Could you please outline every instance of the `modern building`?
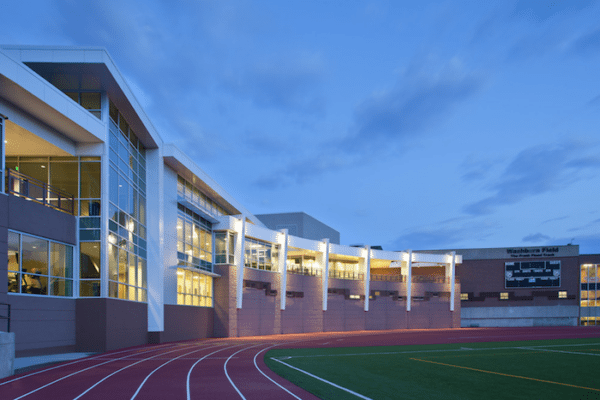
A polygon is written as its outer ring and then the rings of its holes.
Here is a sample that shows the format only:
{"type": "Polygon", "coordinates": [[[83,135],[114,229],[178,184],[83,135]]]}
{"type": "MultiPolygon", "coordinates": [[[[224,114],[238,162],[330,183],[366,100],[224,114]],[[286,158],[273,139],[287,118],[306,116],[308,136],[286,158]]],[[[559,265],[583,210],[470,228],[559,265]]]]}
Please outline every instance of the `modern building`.
{"type": "Polygon", "coordinates": [[[164,342],[197,338],[366,329],[460,327],[460,287],[455,278],[455,266],[463,261],[456,253],[431,254],[408,251],[395,252],[339,245],[334,230],[304,215],[295,236],[291,222],[285,229],[271,228],[234,199],[177,147],[164,142],[105,49],[97,48],[1,46],[0,52],[0,302],[10,319],[0,321],[1,328],[15,333],[17,353],[72,350],[99,351],[152,342],[164,342]]]}
{"type": "Polygon", "coordinates": [[[340,233],[336,230],[332,228],[311,216],[303,212],[294,212],[291,213],[256,214],[256,217],[267,227],[272,230],[278,230],[287,229],[289,235],[297,236],[308,239],[316,240],[329,239],[329,243],[340,244],[340,233]]]}
{"type": "MultiPolygon", "coordinates": [[[[457,266],[456,274],[461,283],[461,327],[540,326],[571,325],[593,325],[600,324],[600,294],[599,275],[600,255],[580,255],[578,245],[519,247],[471,249],[452,249],[455,253],[462,256],[463,263],[457,266]]],[[[451,250],[430,251],[430,253],[445,254],[451,250]]]]}

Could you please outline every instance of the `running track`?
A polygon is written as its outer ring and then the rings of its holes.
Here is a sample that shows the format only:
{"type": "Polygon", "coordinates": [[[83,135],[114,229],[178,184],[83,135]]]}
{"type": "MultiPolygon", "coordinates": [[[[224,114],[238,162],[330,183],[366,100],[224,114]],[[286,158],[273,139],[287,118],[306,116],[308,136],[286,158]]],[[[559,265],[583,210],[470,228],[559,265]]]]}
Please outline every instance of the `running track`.
{"type": "Polygon", "coordinates": [[[317,397],[284,380],[270,371],[263,362],[264,353],[270,348],[311,347],[340,347],[505,341],[566,338],[600,337],[600,327],[537,327],[533,328],[474,328],[427,330],[366,331],[356,332],[301,334],[225,339],[211,339],[143,346],[113,351],[28,372],[0,380],[0,399],[221,399],[276,400],[295,399],[311,400],[317,397]]]}

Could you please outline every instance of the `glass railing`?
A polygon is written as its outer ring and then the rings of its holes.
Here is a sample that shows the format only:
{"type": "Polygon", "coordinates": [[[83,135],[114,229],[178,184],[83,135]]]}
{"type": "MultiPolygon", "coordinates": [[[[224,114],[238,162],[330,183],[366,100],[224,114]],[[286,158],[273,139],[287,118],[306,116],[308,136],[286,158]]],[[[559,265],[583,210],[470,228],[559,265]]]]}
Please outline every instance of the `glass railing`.
{"type": "Polygon", "coordinates": [[[12,169],[7,169],[6,192],[15,196],[21,197],[70,214],[74,214],[74,198],[71,194],[54,187],[34,178],[30,177],[12,169]]]}

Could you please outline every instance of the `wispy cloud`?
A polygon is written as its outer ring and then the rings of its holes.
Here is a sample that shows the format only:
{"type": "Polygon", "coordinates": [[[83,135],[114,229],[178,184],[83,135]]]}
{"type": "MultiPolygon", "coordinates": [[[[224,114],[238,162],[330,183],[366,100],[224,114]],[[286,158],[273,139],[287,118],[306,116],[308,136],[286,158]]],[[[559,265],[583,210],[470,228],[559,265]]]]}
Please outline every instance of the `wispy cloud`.
{"type": "Polygon", "coordinates": [[[230,72],[223,77],[223,87],[240,95],[248,97],[259,107],[274,108],[286,111],[293,111],[310,114],[322,115],[325,111],[325,100],[320,91],[320,86],[325,74],[325,63],[317,54],[302,53],[294,55],[280,56],[275,59],[255,63],[245,71],[241,73],[230,72]]]}
{"type": "Polygon", "coordinates": [[[534,22],[538,23],[543,22],[555,16],[578,12],[586,9],[595,3],[593,0],[566,1],[554,0],[519,0],[514,4],[514,8],[512,12],[512,16],[524,19],[530,22],[534,22]]]}
{"type": "Polygon", "coordinates": [[[269,186],[273,182],[302,182],[325,173],[353,166],[357,163],[367,163],[372,161],[372,155],[376,150],[379,157],[397,151],[412,140],[422,137],[424,132],[429,133],[431,127],[447,116],[464,101],[474,96],[482,86],[483,80],[474,72],[467,73],[457,60],[453,59],[436,71],[428,74],[422,73],[428,68],[420,68],[414,65],[401,75],[395,85],[388,89],[374,93],[359,104],[354,111],[354,122],[343,137],[315,144],[303,160],[293,160],[283,167],[259,179],[256,183],[264,188],[269,186]]]}
{"type": "Polygon", "coordinates": [[[425,250],[430,249],[437,249],[460,248],[467,238],[472,241],[472,237],[482,241],[492,235],[497,227],[496,223],[489,221],[478,221],[471,218],[462,217],[452,219],[427,227],[419,227],[407,230],[390,243],[389,247],[395,250],[400,250],[409,248],[425,250]]]}
{"type": "Polygon", "coordinates": [[[524,237],[522,240],[523,242],[540,243],[546,243],[549,239],[550,241],[551,237],[547,235],[540,233],[535,233],[537,234],[532,234],[524,237]]]}
{"type": "Polygon", "coordinates": [[[464,211],[472,215],[484,215],[492,213],[497,207],[515,204],[528,197],[538,195],[567,187],[576,182],[587,177],[585,171],[590,170],[597,174],[600,166],[594,156],[586,154],[591,149],[582,143],[570,141],[557,144],[549,149],[548,145],[532,147],[521,151],[507,166],[502,175],[491,183],[490,190],[494,193],[490,196],[465,206],[464,211]]]}

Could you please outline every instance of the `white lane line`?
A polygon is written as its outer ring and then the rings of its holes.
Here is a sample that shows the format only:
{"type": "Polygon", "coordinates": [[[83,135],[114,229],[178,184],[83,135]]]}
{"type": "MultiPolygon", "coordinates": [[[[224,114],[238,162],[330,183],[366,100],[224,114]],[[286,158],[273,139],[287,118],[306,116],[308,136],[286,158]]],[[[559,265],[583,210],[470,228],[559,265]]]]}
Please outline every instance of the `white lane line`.
{"type": "Polygon", "coordinates": [[[308,372],[288,364],[282,361],[275,358],[271,358],[271,359],[284,365],[307,375],[320,381],[330,385],[351,394],[362,399],[367,400],[372,400],[371,398],[367,397],[329,381],[312,374],[308,372]]]}
{"type": "Polygon", "coordinates": [[[272,382],[295,398],[299,400],[303,400],[302,399],[294,394],[284,387],[268,376],[258,367],[257,363],[257,359],[258,355],[264,351],[276,346],[280,345],[282,344],[276,344],[261,350],[255,354],[254,359],[254,364],[257,370],[264,376],[272,382]]]}
{"type": "Polygon", "coordinates": [[[554,350],[541,348],[525,347],[518,347],[519,349],[530,350],[534,350],[547,352],[560,353],[568,354],[583,355],[596,356],[600,356],[600,354],[589,353],[581,352],[577,352],[558,350],[554,350]]]}
{"type": "Polygon", "coordinates": [[[197,364],[211,355],[221,351],[229,349],[235,347],[241,346],[241,344],[239,344],[217,350],[207,355],[206,355],[199,359],[193,364],[188,373],[186,381],[186,386],[187,400],[190,400],[190,378],[192,371],[197,364]]]}
{"type": "Polygon", "coordinates": [[[131,400],[135,399],[138,394],[143,386],[147,381],[150,377],[152,375],[158,370],[171,362],[176,360],[193,353],[203,350],[211,349],[212,348],[221,346],[220,344],[216,344],[218,345],[208,347],[204,347],[200,349],[195,350],[182,355],[175,358],[173,358],[166,362],[162,364],[151,372],[151,373],[147,375],[134,394],[131,398],[131,400]]]}
{"type": "MultiPolygon", "coordinates": [[[[137,361],[112,373],[106,376],[100,380],[76,397],[73,399],[76,400],[80,398],[91,390],[98,385],[110,377],[120,372],[133,366],[148,360],[181,350],[186,350],[186,348],[181,348],[182,347],[166,352],[150,357],[137,361]]],[[[191,345],[186,347],[189,348],[197,345],[191,345]]]]}
{"type": "MultiPolygon", "coordinates": [[[[5,382],[0,383],[0,386],[16,381],[35,375],[55,369],[75,364],[82,362],[93,360],[102,359],[108,355],[105,354],[100,354],[100,355],[79,359],[75,361],[67,363],[62,364],[48,368],[39,370],[35,372],[25,375],[19,377],[5,382]]],[[[130,349],[124,350],[112,353],[110,354],[118,354],[133,351],[130,349]]],[[[160,345],[160,347],[167,347],[167,345],[160,345]]],[[[174,345],[169,344],[168,347],[172,347],[174,345]]]]}
{"type": "MultiPolygon", "coordinates": [[[[14,399],[14,400],[18,400],[51,385],[58,382],[70,377],[78,374],[87,370],[95,368],[100,366],[106,364],[123,359],[130,357],[131,356],[125,356],[119,358],[107,361],[78,371],[65,376],[61,378],[55,380],[23,395],[14,399]]],[[[137,354],[146,353],[154,350],[149,350],[141,353],[135,353],[137,354]]]]}
{"type": "MultiPolygon", "coordinates": [[[[381,352],[359,353],[331,354],[300,355],[296,356],[292,355],[283,357],[277,357],[279,360],[295,358],[305,358],[328,357],[364,356],[379,355],[415,354],[422,353],[458,352],[465,351],[483,351],[494,350],[517,349],[522,349],[526,348],[532,350],[538,350],[539,348],[554,347],[588,346],[600,345],[600,343],[584,343],[582,344],[572,344],[550,345],[541,345],[522,347],[497,347],[475,348],[444,349],[428,350],[401,351],[397,352],[381,352]]],[[[574,353],[578,355],[583,353],[574,353]]]]}
{"type": "Polygon", "coordinates": [[[227,371],[227,364],[231,358],[242,351],[263,345],[265,343],[259,343],[259,344],[252,346],[247,347],[240,350],[234,353],[225,361],[224,366],[224,371],[227,378],[238,394],[243,400],[247,400],[246,399],[242,394],[235,384],[234,384],[227,371]]]}

